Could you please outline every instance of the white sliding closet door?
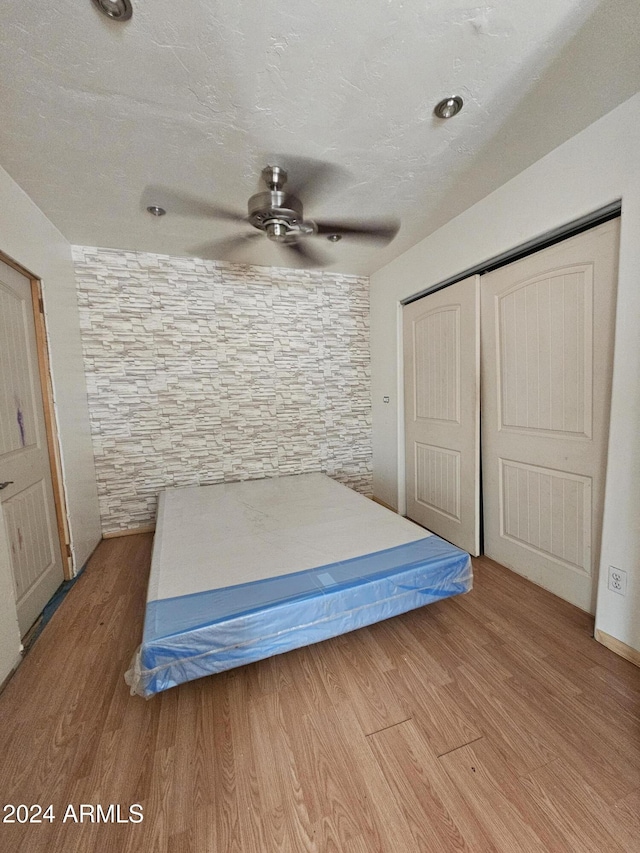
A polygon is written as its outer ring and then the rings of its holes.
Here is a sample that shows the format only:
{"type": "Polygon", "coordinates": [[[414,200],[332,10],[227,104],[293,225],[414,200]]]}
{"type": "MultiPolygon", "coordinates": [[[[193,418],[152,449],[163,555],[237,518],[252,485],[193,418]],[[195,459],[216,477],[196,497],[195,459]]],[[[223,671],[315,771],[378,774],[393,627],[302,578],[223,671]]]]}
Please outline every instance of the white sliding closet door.
{"type": "Polygon", "coordinates": [[[619,220],[614,220],[486,275],[482,278],[482,439],[485,554],[585,610],[594,611],[606,464],[616,293],[619,220]]]}
{"type": "Polygon", "coordinates": [[[405,396],[407,516],[475,556],[479,551],[479,276],[473,276],[405,306],[403,313],[405,396]]]}

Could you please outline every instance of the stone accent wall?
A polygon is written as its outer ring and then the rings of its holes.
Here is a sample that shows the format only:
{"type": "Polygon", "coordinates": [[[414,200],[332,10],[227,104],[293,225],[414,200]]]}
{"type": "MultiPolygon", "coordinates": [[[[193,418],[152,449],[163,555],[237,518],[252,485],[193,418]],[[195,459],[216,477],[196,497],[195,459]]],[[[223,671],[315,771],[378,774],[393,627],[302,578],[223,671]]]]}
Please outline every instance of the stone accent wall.
{"type": "Polygon", "coordinates": [[[158,492],[167,486],[201,484],[321,471],[363,493],[371,495],[371,422],[368,278],[329,273],[247,266],[126,251],[73,247],[103,532],[108,533],[153,523],[158,492]]]}

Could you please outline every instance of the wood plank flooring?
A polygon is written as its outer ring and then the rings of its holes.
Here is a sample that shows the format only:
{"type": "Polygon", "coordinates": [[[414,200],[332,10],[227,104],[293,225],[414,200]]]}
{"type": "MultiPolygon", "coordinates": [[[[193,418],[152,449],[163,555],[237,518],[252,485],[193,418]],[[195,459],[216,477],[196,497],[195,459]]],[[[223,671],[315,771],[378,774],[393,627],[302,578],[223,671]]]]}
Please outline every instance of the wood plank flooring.
{"type": "Polygon", "coordinates": [[[475,560],[475,590],[336,639],[176,688],[147,701],[130,696],[122,678],[140,637],[152,536],[140,535],[103,541],[88,567],[0,697],[0,803],[53,805],[54,823],[0,825],[0,849],[17,853],[272,853],[361,853],[418,851],[488,853],[640,851],[640,670],[592,640],[592,618],[486,559],[475,560]],[[67,806],[120,804],[120,820],[126,820],[132,803],[143,806],[142,823],[102,823],[62,821],[67,806]]]}

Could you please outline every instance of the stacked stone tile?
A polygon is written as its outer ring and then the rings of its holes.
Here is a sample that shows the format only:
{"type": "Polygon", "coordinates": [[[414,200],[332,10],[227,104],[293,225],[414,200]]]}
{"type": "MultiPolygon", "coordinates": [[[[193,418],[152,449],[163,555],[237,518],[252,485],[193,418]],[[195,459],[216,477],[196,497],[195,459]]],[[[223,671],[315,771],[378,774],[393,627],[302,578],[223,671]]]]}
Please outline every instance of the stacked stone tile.
{"type": "Polygon", "coordinates": [[[73,247],[103,532],[109,533],[153,523],[159,490],[169,486],[203,484],[321,471],[365,494],[371,495],[371,423],[368,278],[315,271],[297,271],[86,247],[73,247]]]}

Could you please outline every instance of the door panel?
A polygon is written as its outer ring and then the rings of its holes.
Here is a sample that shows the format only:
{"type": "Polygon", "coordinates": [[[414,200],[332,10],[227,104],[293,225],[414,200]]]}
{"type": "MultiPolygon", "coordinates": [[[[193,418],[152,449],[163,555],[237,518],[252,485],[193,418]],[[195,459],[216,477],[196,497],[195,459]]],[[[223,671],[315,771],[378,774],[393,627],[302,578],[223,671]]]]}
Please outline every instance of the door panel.
{"type": "Polygon", "coordinates": [[[0,482],[13,481],[0,492],[4,521],[11,559],[20,631],[24,635],[63,580],[63,564],[58,536],[39,375],[30,280],[0,260],[0,482]]]}
{"type": "Polygon", "coordinates": [[[404,339],[407,516],[430,530],[475,555],[479,553],[479,341],[478,333],[479,280],[476,275],[406,306],[403,311],[404,339]]]}
{"type": "Polygon", "coordinates": [[[592,383],[593,265],[568,267],[520,282],[496,297],[497,322],[499,326],[500,396],[499,422],[501,429],[521,430],[532,433],[549,432],[578,437],[590,437],[592,383]]]}
{"type": "Polygon", "coordinates": [[[551,557],[570,568],[589,573],[590,557],[592,503],[591,496],[591,479],[570,473],[522,463],[511,462],[499,459],[500,477],[501,536],[533,551],[551,557]]]}
{"type": "Polygon", "coordinates": [[[612,221],[482,277],[482,441],[486,554],[588,611],[594,610],[606,463],[614,326],[619,220],[612,221]]]}

